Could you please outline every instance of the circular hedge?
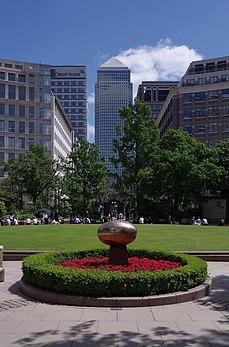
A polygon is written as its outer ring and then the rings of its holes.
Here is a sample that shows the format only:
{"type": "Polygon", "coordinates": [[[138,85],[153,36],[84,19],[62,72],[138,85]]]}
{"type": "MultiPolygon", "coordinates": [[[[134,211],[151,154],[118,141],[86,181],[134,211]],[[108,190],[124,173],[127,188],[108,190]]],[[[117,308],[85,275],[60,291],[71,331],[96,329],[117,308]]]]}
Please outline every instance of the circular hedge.
{"type": "Polygon", "coordinates": [[[207,279],[207,263],[203,260],[197,257],[185,254],[179,254],[172,252],[156,250],[136,249],[132,249],[128,250],[128,257],[137,256],[135,257],[179,262],[183,265],[176,269],[153,272],[149,271],[125,272],[111,272],[104,270],[89,270],[66,268],[56,265],[66,260],[70,260],[75,258],[96,257],[108,256],[109,249],[88,249],[90,250],[65,251],[42,253],[36,254],[25,258],[22,263],[23,277],[23,281],[36,286],[53,292],[79,296],[98,297],[114,297],[137,296],[148,296],[175,292],[178,291],[185,291],[201,284],[207,279]]]}

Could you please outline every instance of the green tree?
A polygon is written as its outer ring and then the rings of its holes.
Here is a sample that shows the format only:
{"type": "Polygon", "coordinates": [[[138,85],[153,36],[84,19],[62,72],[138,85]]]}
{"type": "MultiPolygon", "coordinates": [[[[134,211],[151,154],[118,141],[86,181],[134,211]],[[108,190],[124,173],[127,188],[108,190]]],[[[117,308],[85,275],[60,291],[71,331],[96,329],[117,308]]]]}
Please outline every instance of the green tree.
{"type": "Polygon", "coordinates": [[[229,189],[229,142],[224,141],[220,141],[216,146],[215,148],[217,153],[218,162],[218,166],[220,166],[221,167],[223,171],[222,178],[220,186],[221,189],[229,189]]]}
{"type": "Polygon", "coordinates": [[[115,188],[119,195],[126,194],[126,199],[130,200],[132,207],[137,215],[144,213],[144,206],[145,198],[143,194],[144,179],[143,178],[147,168],[152,161],[152,158],[155,154],[159,139],[159,131],[154,121],[151,116],[152,111],[149,107],[135,98],[135,102],[127,107],[120,108],[120,117],[124,120],[123,125],[118,125],[116,128],[117,138],[113,140],[113,144],[114,156],[112,157],[112,161],[117,168],[121,166],[121,175],[116,174],[116,181],[115,188]]]}
{"type": "MultiPolygon", "coordinates": [[[[156,174],[157,193],[163,198],[169,202],[171,207],[170,212],[176,214],[180,212],[185,211],[190,207],[192,203],[202,206],[206,191],[217,185],[220,181],[222,174],[222,169],[218,166],[217,159],[217,154],[215,149],[210,149],[204,144],[191,137],[182,130],[176,130],[170,129],[162,138],[160,142],[157,159],[153,164],[152,169],[152,174],[154,178],[156,174]]],[[[150,191],[150,185],[148,181],[148,191],[150,191]]]]}
{"type": "Polygon", "coordinates": [[[70,154],[63,164],[62,169],[64,174],[63,179],[63,191],[68,197],[74,214],[78,213],[85,216],[87,211],[91,208],[94,202],[106,196],[108,188],[107,181],[108,173],[106,167],[103,163],[103,159],[101,159],[98,147],[94,144],[92,144],[84,140],[80,140],[74,144],[73,148],[70,154]]]}
{"type": "Polygon", "coordinates": [[[39,145],[32,145],[27,153],[20,154],[18,158],[11,160],[5,164],[5,172],[7,172],[9,177],[3,183],[13,192],[20,196],[24,195],[31,199],[32,203],[35,204],[37,203],[39,198],[44,192],[53,188],[54,178],[57,175],[58,169],[54,164],[56,163],[46,155],[44,146],[39,145]]]}

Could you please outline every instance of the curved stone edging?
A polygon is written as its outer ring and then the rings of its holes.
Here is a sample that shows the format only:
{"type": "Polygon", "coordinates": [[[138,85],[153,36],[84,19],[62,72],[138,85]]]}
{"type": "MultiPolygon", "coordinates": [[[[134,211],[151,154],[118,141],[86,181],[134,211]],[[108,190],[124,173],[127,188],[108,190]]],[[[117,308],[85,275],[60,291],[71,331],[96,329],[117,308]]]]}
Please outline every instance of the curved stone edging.
{"type": "Polygon", "coordinates": [[[61,294],[48,291],[41,289],[29,284],[25,283],[22,278],[20,282],[20,289],[22,293],[32,298],[45,302],[56,304],[79,306],[104,307],[134,307],[155,306],[173,304],[191,301],[201,298],[205,296],[209,295],[212,289],[212,281],[209,276],[208,279],[202,284],[196,287],[192,288],[187,291],[183,292],[177,292],[152,296],[138,297],[101,297],[97,298],[93,297],[80,297],[78,296],[61,294]]]}

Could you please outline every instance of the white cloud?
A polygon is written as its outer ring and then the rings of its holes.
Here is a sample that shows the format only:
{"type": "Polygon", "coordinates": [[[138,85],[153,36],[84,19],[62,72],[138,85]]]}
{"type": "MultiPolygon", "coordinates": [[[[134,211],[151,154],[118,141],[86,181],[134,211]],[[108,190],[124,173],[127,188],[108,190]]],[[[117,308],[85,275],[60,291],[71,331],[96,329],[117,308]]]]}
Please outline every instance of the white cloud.
{"type": "Polygon", "coordinates": [[[94,104],[95,102],[95,93],[91,93],[87,98],[88,105],[89,104],[94,104]]]}
{"type": "Polygon", "coordinates": [[[131,69],[134,94],[134,98],[136,95],[138,86],[143,81],[158,81],[162,80],[166,81],[179,80],[184,74],[189,65],[192,61],[204,59],[203,57],[194,50],[185,45],[173,46],[171,40],[168,39],[162,40],[155,46],[140,46],[123,51],[116,57],[131,69]]]}
{"type": "Polygon", "coordinates": [[[94,142],[94,139],[95,129],[94,125],[92,125],[88,123],[87,126],[87,138],[89,142],[94,142]]]}

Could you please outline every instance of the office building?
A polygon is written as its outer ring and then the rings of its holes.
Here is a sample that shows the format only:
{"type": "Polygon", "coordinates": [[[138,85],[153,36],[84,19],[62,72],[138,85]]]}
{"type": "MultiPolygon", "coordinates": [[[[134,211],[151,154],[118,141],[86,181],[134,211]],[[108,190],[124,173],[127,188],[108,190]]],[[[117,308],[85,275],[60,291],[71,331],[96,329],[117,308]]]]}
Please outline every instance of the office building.
{"type": "Polygon", "coordinates": [[[178,87],[171,90],[167,98],[157,119],[157,123],[160,130],[161,136],[170,128],[179,129],[183,129],[191,136],[211,147],[221,140],[229,141],[229,56],[192,62],[181,80],[178,87]]]}
{"type": "MultiPolygon", "coordinates": [[[[59,156],[66,157],[69,153],[72,147],[72,139],[73,129],[65,113],[58,100],[51,92],[51,86],[50,65],[37,64],[26,62],[21,62],[10,60],[0,59],[0,160],[7,161],[18,156],[22,153],[28,152],[30,144],[39,144],[45,147],[49,156],[54,159],[59,156]]],[[[0,171],[0,177],[4,177],[3,168],[0,171]]]]}
{"type": "Polygon", "coordinates": [[[143,81],[139,86],[138,88],[137,97],[140,101],[146,104],[151,108],[152,112],[152,119],[156,119],[159,114],[164,103],[168,95],[170,90],[178,86],[179,81],[143,81]]]}
{"type": "Polygon", "coordinates": [[[86,66],[51,66],[51,84],[53,93],[57,96],[67,115],[73,127],[74,131],[74,136],[75,140],[79,139],[87,140],[87,104],[86,81],[86,66]]]}
{"type": "Polygon", "coordinates": [[[127,107],[132,100],[132,84],[130,81],[130,69],[115,57],[114,57],[109,60],[100,66],[97,72],[97,81],[95,87],[95,143],[99,146],[102,156],[105,158],[108,169],[112,172],[116,171],[110,161],[110,157],[113,156],[113,139],[117,137],[115,128],[117,124],[123,124],[123,121],[120,117],[119,110],[123,107],[127,107]]]}

